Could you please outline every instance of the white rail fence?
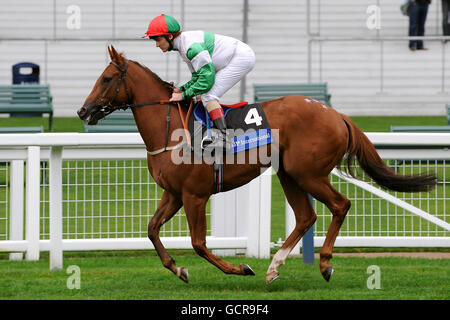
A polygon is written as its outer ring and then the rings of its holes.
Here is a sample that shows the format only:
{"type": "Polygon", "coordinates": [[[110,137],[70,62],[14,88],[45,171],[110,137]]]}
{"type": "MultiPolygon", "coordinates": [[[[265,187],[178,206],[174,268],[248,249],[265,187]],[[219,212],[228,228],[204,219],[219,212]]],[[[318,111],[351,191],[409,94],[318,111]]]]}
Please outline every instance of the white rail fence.
{"type": "MultiPolygon", "coordinates": [[[[336,247],[450,247],[450,134],[394,133],[367,133],[368,137],[377,147],[379,153],[383,159],[389,160],[388,164],[399,172],[406,175],[419,172],[434,174],[438,177],[438,184],[436,188],[428,193],[415,193],[387,192],[370,182],[360,181],[344,175],[337,170],[333,170],[330,176],[330,180],[336,189],[348,197],[352,201],[352,206],[346,218],[335,243],[336,247]]],[[[322,247],[327,231],[331,221],[331,215],[327,208],[321,203],[314,201],[314,207],[318,217],[314,227],[314,247],[322,247]]],[[[295,222],[290,206],[286,203],[286,233],[293,229],[295,222]]],[[[292,253],[299,253],[299,245],[292,253]]],[[[362,174],[365,179],[369,180],[366,175],[362,174]]]]}
{"type": "MultiPolygon", "coordinates": [[[[149,176],[146,166],[146,152],[139,134],[44,133],[27,135],[23,134],[0,135],[0,239],[0,251],[11,251],[10,259],[21,259],[24,252],[27,260],[38,260],[41,251],[50,251],[50,269],[62,268],[63,251],[98,250],[153,249],[147,237],[147,225],[156,209],[162,191],[149,176]]],[[[366,182],[356,181],[333,171],[331,178],[335,187],[350,198],[352,206],[336,241],[336,246],[375,246],[450,247],[449,207],[450,201],[450,134],[420,134],[368,133],[369,138],[379,147],[380,154],[402,173],[408,174],[426,171],[437,174],[439,181],[438,186],[433,192],[415,194],[387,193],[366,182]]],[[[239,189],[213,196],[208,212],[209,225],[207,245],[218,254],[234,254],[239,251],[253,257],[268,258],[270,253],[271,174],[265,174],[239,189]]],[[[182,209],[161,231],[162,240],[167,248],[192,248],[185,218],[182,209]]],[[[323,205],[314,200],[318,219],[315,225],[315,246],[322,246],[332,216],[323,205]]],[[[289,213],[290,208],[286,205],[286,231],[291,230],[293,215],[289,213]]]]}
{"type": "MultiPolygon", "coordinates": [[[[146,166],[147,153],[139,134],[108,134],[46,133],[27,135],[1,135],[0,160],[6,162],[3,166],[5,180],[1,197],[4,204],[1,216],[3,229],[0,234],[0,251],[12,251],[11,259],[21,259],[24,251],[28,260],[38,260],[40,251],[50,251],[50,269],[61,268],[63,251],[100,250],[153,249],[152,245],[147,236],[147,225],[156,209],[162,191],[149,176],[146,166]],[[24,234],[24,216],[26,233],[24,234]]],[[[241,249],[250,257],[270,257],[270,217],[270,188],[265,187],[272,177],[263,175],[235,193],[248,200],[247,206],[240,204],[240,210],[247,215],[245,221],[252,222],[252,229],[243,226],[239,236],[220,236],[224,223],[217,218],[212,221],[212,230],[208,230],[207,244],[210,249],[241,249]],[[255,221],[259,221],[259,226],[254,229],[255,221]]],[[[186,221],[181,212],[161,229],[162,241],[167,248],[192,248],[186,221]]],[[[218,207],[222,196],[212,200],[211,207],[218,207]]]]}

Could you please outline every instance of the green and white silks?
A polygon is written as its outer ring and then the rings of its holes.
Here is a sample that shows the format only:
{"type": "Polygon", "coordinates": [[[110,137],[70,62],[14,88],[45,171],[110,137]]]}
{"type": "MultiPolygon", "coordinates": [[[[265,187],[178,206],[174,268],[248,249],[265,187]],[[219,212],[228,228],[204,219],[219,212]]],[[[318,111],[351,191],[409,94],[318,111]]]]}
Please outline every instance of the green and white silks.
{"type": "Polygon", "coordinates": [[[234,38],[202,31],[186,31],[176,38],[174,44],[174,49],[179,51],[181,58],[187,63],[188,67],[192,74],[191,80],[181,86],[184,98],[200,96],[205,106],[209,100],[215,100],[219,101],[223,94],[238,82],[253,68],[255,61],[255,57],[254,53],[250,47],[244,43],[234,38]]]}

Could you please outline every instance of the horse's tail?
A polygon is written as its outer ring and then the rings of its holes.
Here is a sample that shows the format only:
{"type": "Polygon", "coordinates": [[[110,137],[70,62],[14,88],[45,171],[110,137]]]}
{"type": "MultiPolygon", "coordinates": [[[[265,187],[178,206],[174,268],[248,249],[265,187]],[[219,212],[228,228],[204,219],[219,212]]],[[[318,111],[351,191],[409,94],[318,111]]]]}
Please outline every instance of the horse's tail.
{"type": "Polygon", "coordinates": [[[437,183],[437,178],[433,175],[401,175],[386,165],[379,156],[374,146],[364,133],[357,127],[349,117],[342,114],[341,115],[347,126],[349,133],[349,138],[347,152],[347,156],[345,160],[347,172],[356,179],[356,176],[351,167],[356,157],[360,166],[377,184],[390,190],[404,192],[415,192],[428,191],[434,187],[437,183]]]}

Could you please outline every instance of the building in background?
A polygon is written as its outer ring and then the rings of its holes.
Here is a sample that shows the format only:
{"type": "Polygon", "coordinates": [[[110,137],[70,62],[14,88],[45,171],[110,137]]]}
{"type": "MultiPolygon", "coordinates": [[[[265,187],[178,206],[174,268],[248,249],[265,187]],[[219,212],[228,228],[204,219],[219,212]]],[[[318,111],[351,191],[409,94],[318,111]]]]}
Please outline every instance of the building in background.
{"type": "Polygon", "coordinates": [[[0,15],[0,84],[11,84],[11,65],[21,61],[32,61],[41,66],[41,83],[49,83],[54,97],[55,116],[74,117],[76,109],[83,103],[94,83],[108,62],[107,45],[112,44],[129,58],[147,66],[165,80],[183,84],[189,75],[185,65],[179,62],[177,54],[161,55],[153,43],[140,37],[152,17],[164,12],[176,16],[188,30],[202,29],[225,34],[241,39],[245,36],[256,53],[256,66],[246,79],[245,88],[235,87],[224,97],[224,103],[238,102],[244,92],[244,100],[253,102],[253,83],[327,82],[334,106],[338,111],[351,115],[444,115],[444,105],[450,101],[450,48],[437,36],[442,36],[442,7],[440,1],[433,1],[430,6],[426,26],[428,52],[409,52],[406,43],[408,20],[399,9],[404,0],[386,1],[373,0],[357,1],[337,1],[280,0],[275,3],[269,0],[231,0],[225,3],[208,1],[156,0],[149,6],[148,1],[102,0],[93,2],[85,0],[69,1],[3,0],[0,15]],[[369,28],[367,21],[371,17],[370,6],[379,7],[379,20],[376,28],[369,28]],[[248,9],[245,19],[244,9],[248,9]]]}

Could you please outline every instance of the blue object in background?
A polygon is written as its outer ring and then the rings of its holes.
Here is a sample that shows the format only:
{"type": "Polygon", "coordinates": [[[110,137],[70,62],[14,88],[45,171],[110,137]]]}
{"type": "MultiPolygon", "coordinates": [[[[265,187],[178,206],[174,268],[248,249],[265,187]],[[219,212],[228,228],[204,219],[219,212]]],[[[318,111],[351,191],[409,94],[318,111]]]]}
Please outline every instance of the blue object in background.
{"type": "MultiPolygon", "coordinates": [[[[12,65],[12,85],[22,85],[39,84],[40,80],[40,68],[37,64],[29,62],[23,62],[12,65]],[[32,72],[25,72],[28,68],[28,71],[32,72]]],[[[12,117],[37,117],[42,116],[42,114],[36,113],[24,114],[14,113],[9,115],[12,117]]],[[[13,104],[14,102],[14,96],[13,98],[13,104]]],[[[21,97],[21,101],[24,99],[21,97]]]]}
{"type": "MultiPolygon", "coordinates": [[[[314,264],[314,225],[312,225],[309,230],[305,233],[302,239],[302,253],[303,263],[306,264],[314,264]]],[[[313,199],[311,195],[309,195],[310,200],[313,205],[313,199]]]]}
{"type": "Polygon", "coordinates": [[[39,84],[40,80],[40,68],[37,64],[29,62],[23,62],[12,65],[12,84],[39,84]],[[27,73],[23,72],[28,68],[31,68],[31,73],[27,73]]]}

